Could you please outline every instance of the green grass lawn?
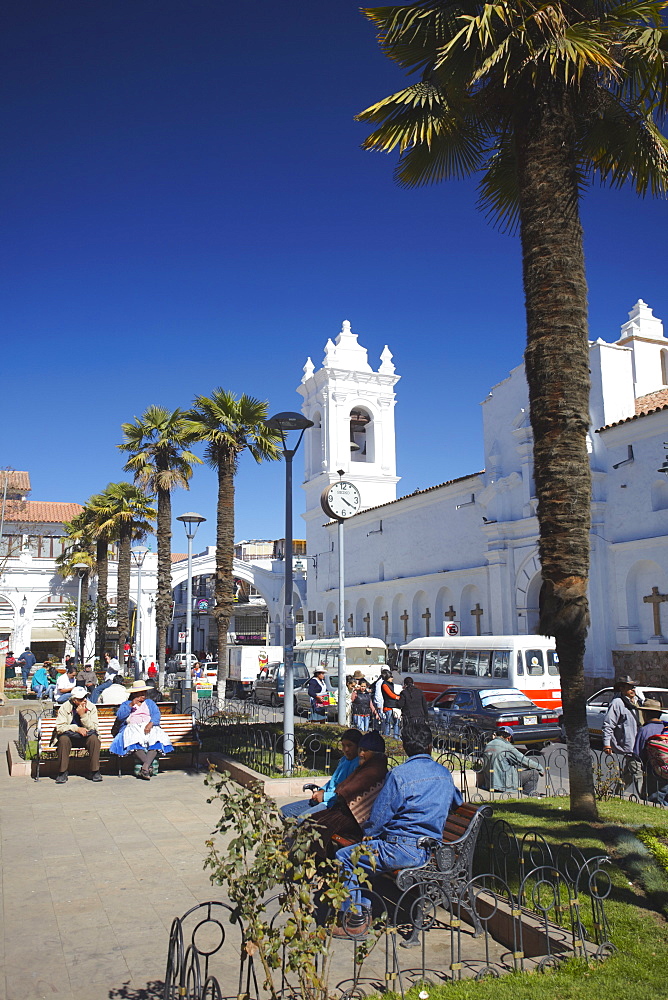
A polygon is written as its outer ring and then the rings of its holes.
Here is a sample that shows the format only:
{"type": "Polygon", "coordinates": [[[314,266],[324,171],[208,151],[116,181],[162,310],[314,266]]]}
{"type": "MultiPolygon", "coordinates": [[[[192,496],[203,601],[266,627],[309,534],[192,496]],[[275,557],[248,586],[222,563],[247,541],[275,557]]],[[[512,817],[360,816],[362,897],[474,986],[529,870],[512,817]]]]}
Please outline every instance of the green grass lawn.
{"type": "MultiPolygon", "coordinates": [[[[567,961],[557,972],[511,974],[500,979],[477,982],[469,981],[427,988],[430,1000],[575,1000],[668,1000],[668,925],[657,909],[659,902],[657,895],[648,896],[636,881],[630,882],[629,872],[638,861],[638,857],[617,857],[615,846],[623,834],[643,826],[650,827],[662,837],[668,838],[668,811],[628,802],[612,801],[599,804],[600,824],[567,821],[566,801],[557,799],[527,800],[494,804],[494,819],[504,819],[521,833],[534,828],[552,842],[568,841],[585,850],[593,849],[608,853],[625,865],[627,871],[614,864],[611,868],[613,888],[605,909],[611,926],[611,938],[618,952],[604,962],[591,967],[578,960],[567,961]]],[[[660,880],[666,878],[658,866],[655,871],[660,880]]],[[[418,988],[407,994],[412,998],[417,997],[418,988]]]]}

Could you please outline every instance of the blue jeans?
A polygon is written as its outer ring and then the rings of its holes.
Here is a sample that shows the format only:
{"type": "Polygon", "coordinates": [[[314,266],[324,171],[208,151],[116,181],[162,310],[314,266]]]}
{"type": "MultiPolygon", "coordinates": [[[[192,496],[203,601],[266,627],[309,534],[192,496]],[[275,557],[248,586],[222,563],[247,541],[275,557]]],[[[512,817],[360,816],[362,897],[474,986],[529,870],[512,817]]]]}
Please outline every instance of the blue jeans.
{"type": "Polygon", "coordinates": [[[394,716],[394,712],[391,708],[390,710],[383,710],[383,736],[394,736],[394,738],[399,739],[400,737],[400,723],[399,718],[394,716]]]}
{"type": "Polygon", "coordinates": [[[71,696],[70,692],[68,692],[55,698],[56,704],[62,704],[69,700],[71,696]]]}
{"type": "Polygon", "coordinates": [[[55,684],[44,685],[36,682],[34,689],[37,699],[48,698],[52,698],[55,688],[55,684]]]}
{"type": "Polygon", "coordinates": [[[113,680],[109,680],[97,685],[93,690],[90,696],[90,700],[92,704],[97,704],[100,695],[102,691],[109,687],[113,682],[113,680]]]}
{"type": "Polygon", "coordinates": [[[353,715],[353,726],[363,733],[368,732],[370,724],[370,716],[353,715]]]}
{"type": "Polygon", "coordinates": [[[287,804],[281,807],[282,814],[287,817],[305,817],[314,815],[328,808],[325,803],[318,803],[312,807],[309,800],[301,800],[296,802],[287,804]]]}
{"type": "MultiPolygon", "coordinates": [[[[428,859],[428,851],[417,847],[417,838],[398,839],[396,843],[384,840],[371,840],[363,843],[362,847],[371,851],[376,855],[376,871],[392,871],[396,869],[424,865],[428,859]]],[[[353,845],[340,849],[335,856],[342,864],[342,873],[343,881],[350,893],[350,897],[342,904],[342,910],[346,912],[353,904],[359,913],[363,907],[368,909],[371,904],[369,897],[364,895],[365,889],[361,888],[354,867],[361,868],[368,876],[374,871],[369,856],[363,853],[354,865],[351,860],[351,855],[361,845],[353,845]]]]}

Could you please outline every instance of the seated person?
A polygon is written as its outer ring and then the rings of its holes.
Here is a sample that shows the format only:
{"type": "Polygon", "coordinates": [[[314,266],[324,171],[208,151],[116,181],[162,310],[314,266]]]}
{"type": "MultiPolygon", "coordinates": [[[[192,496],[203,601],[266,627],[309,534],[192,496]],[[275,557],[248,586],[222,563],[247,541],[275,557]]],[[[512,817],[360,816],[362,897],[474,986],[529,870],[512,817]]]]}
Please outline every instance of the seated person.
{"type": "Polygon", "coordinates": [[[147,674],[150,679],[157,679],[158,675],[158,670],[154,662],[151,662],[148,669],[147,674]]]}
{"type": "Polygon", "coordinates": [[[99,694],[98,703],[104,705],[112,705],[117,706],[128,700],[128,690],[123,683],[123,679],[121,675],[117,674],[110,684],[99,694]]]}
{"type": "Polygon", "coordinates": [[[88,700],[85,688],[74,685],[65,702],[59,708],[54,732],[57,737],[58,759],[58,774],[55,782],[59,784],[67,783],[69,758],[72,747],[85,747],[89,753],[91,779],[97,783],[103,780],[99,770],[100,762],[100,741],[98,733],[98,721],[97,708],[88,700]]]}
{"type": "Polygon", "coordinates": [[[170,753],[174,749],[167,734],[160,728],[160,713],[155,701],[147,699],[148,687],[142,680],[136,680],[128,691],[128,699],[119,706],[115,717],[124,724],[110,745],[110,752],[123,757],[133,752],[142,765],[136,777],[150,781],[150,768],[159,752],[170,753]]]}
{"type": "Polygon", "coordinates": [[[91,664],[87,664],[84,668],[78,671],[76,681],[77,679],[77,685],[85,687],[89,696],[91,695],[98,684],[97,676],[96,675],[91,664]]]}
{"type": "Polygon", "coordinates": [[[643,784],[640,797],[664,806],[668,801],[668,780],[656,774],[648,755],[646,744],[650,738],[663,734],[667,727],[661,719],[663,710],[661,704],[658,700],[648,698],[644,701],[640,711],[642,725],[637,733],[633,750],[634,755],[643,763],[643,784]]]}
{"type": "Polygon", "coordinates": [[[76,677],[77,669],[74,663],[70,661],[64,674],[60,675],[57,681],[54,693],[54,699],[56,703],[61,704],[68,701],[74,688],[76,687],[76,677]]]}
{"type": "MultiPolygon", "coordinates": [[[[417,844],[423,836],[441,841],[448,813],[462,803],[461,795],[455,786],[450,771],[432,759],[432,732],[426,724],[414,723],[403,728],[402,741],[408,760],[390,771],[375,801],[368,821],[362,824],[365,846],[375,858],[375,870],[386,871],[424,865],[429,857],[429,850],[417,844]]],[[[370,875],[374,869],[371,858],[363,854],[355,863],[350,856],[360,848],[354,845],[339,850],[335,856],[342,864],[342,875],[350,893],[339,915],[338,925],[331,931],[335,938],[362,938],[370,926],[370,899],[364,896],[354,869],[360,868],[370,875]],[[356,910],[349,914],[352,905],[356,910]]]]}
{"type": "Polygon", "coordinates": [[[37,699],[43,699],[52,698],[55,690],[55,684],[52,680],[49,673],[49,669],[51,665],[49,661],[45,661],[42,667],[38,668],[34,673],[31,682],[31,688],[35,693],[37,699]]]}
{"type": "Polygon", "coordinates": [[[314,792],[310,800],[302,800],[287,804],[280,809],[283,815],[289,817],[312,815],[325,809],[332,803],[336,795],[336,787],[356,769],[361,762],[357,752],[361,734],[357,729],[348,729],[341,737],[340,741],[343,754],[334,772],[325,785],[314,792]]]}
{"type": "Polygon", "coordinates": [[[502,793],[519,794],[521,792],[526,795],[535,795],[539,775],[544,774],[540,764],[533,759],[524,755],[512,745],[513,731],[511,727],[503,726],[498,729],[497,734],[485,747],[483,770],[477,773],[477,786],[502,793]]]}
{"type": "Polygon", "coordinates": [[[316,814],[313,818],[313,826],[316,835],[313,842],[313,852],[320,857],[334,856],[337,848],[332,843],[332,836],[336,835],[359,844],[363,836],[362,825],[368,820],[375,802],[387,777],[387,758],[385,754],[385,743],[381,735],[373,731],[362,735],[359,744],[360,765],[343,781],[337,785],[335,798],[326,810],[316,814]]]}

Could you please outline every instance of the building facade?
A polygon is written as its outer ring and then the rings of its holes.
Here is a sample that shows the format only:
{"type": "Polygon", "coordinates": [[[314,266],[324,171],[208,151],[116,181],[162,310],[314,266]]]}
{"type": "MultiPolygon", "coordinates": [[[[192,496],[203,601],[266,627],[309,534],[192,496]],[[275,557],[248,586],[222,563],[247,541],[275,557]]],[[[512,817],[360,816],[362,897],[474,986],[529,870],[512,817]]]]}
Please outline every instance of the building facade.
{"type": "MultiPolygon", "coordinates": [[[[493,388],[481,405],[485,469],[397,499],[394,423],[396,372],[387,346],[375,372],[347,322],[334,342],[328,340],[322,367],[317,371],[309,357],[298,392],[303,396],[302,411],[315,423],[305,436],[305,514],[308,560],[306,637],[336,633],[338,604],[337,525],[328,522],[319,504],[322,490],[343,475],[360,489],[363,510],[345,522],[345,611],[347,631],[377,636],[396,646],[419,636],[442,634],[446,622],[457,621],[463,634],[522,634],[536,631],[541,583],[527,383],[523,363],[493,388]]],[[[614,343],[599,339],[590,344],[592,383],[588,445],[593,477],[590,587],[591,623],[585,667],[592,684],[627,669],[668,686],[668,532],[668,351],[662,323],[640,299],[614,343]]]]}

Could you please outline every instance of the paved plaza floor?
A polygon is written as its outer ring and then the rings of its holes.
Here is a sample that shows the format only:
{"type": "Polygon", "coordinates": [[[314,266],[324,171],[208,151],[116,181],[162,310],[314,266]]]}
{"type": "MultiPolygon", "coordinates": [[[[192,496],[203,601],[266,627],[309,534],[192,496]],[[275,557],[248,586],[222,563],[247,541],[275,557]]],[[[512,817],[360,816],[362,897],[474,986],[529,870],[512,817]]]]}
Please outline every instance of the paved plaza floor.
{"type": "MultiPolygon", "coordinates": [[[[58,786],[50,779],[9,778],[4,760],[0,769],[0,859],[2,875],[2,924],[0,930],[0,1000],[161,1000],[169,935],[172,919],[200,902],[226,899],[223,888],[212,886],[203,867],[207,838],[211,835],[220,811],[216,803],[208,804],[203,775],[181,770],[165,771],[149,782],[109,773],[99,785],[72,774],[67,784],[58,786]]],[[[237,995],[238,961],[231,953],[212,969],[232,997],[237,995]]],[[[352,948],[346,943],[335,945],[332,972],[339,984],[352,973],[352,948]]],[[[384,962],[381,949],[369,966],[371,992],[383,984],[384,962]]],[[[428,957],[438,969],[443,967],[442,939],[428,934],[428,957]]],[[[1,729],[0,749],[17,736],[15,730],[1,729]]],[[[467,933],[466,951],[478,958],[479,947],[467,933]]],[[[404,953],[410,964],[419,957],[412,951],[404,953]]]]}

